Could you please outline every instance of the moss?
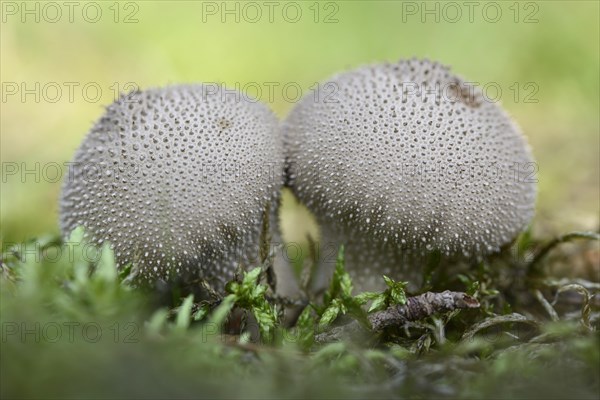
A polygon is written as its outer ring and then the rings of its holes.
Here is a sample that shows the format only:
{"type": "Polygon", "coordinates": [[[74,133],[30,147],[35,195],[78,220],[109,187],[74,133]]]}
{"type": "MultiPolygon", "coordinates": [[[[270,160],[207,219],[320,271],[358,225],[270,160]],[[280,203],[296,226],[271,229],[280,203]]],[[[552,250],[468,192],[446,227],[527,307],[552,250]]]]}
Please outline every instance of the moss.
{"type": "MultiPolygon", "coordinates": [[[[56,239],[32,240],[24,247],[17,246],[3,252],[0,284],[2,343],[0,390],[3,398],[113,398],[117,397],[160,398],[216,397],[225,398],[422,398],[426,397],[447,398],[597,398],[600,388],[599,308],[596,300],[585,303],[580,293],[599,293],[598,284],[581,280],[576,283],[559,281],[546,273],[549,257],[536,260],[538,274],[526,279],[531,260],[516,257],[510,248],[494,259],[469,268],[461,278],[432,273],[428,289],[456,287],[478,298],[482,308],[436,315],[366,340],[314,345],[310,338],[319,320],[313,316],[326,311],[308,307],[295,327],[285,327],[273,312],[281,301],[271,297],[262,269],[256,269],[240,278],[231,290],[235,296],[207,303],[181,297],[174,308],[157,307],[152,294],[129,287],[126,274],[117,274],[113,254],[106,245],[92,262],[82,256],[83,236],[78,232],[67,241],[75,251],[68,257],[66,243],[59,246],[65,256],[52,261],[33,252],[57,246],[56,239]],[[239,326],[236,315],[244,315],[243,306],[255,313],[268,312],[273,340],[267,343],[250,334],[252,321],[239,326]],[[560,288],[577,290],[574,295],[553,305],[560,320],[554,322],[532,292],[539,289],[549,301],[560,288]],[[587,308],[590,323],[585,325],[582,312],[587,308]],[[242,332],[233,329],[245,325],[242,332]]],[[[337,285],[327,296],[351,303],[351,283],[343,268],[343,258],[338,258],[337,285]]],[[[547,248],[535,240],[521,238],[534,253],[547,248]]],[[[338,327],[354,317],[352,312],[331,321],[338,327]]],[[[561,253],[561,245],[545,252],[561,253]]]]}

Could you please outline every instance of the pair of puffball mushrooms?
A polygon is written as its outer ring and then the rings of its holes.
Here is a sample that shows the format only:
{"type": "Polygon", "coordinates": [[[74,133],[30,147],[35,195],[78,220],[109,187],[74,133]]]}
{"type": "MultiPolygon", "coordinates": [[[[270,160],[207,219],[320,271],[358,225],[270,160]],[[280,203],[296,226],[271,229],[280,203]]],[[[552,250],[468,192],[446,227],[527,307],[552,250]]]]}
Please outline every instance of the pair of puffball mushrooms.
{"type": "Polygon", "coordinates": [[[60,207],[60,224],[65,235],[80,224],[93,244],[111,243],[119,266],[131,263],[138,281],[149,283],[202,277],[220,291],[240,264],[256,259],[265,209],[275,210],[284,181],[315,216],[322,231],[322,244],[346,245],[346,267],[360,289],[373,289],[382,283],[381,274],[404,279],[422,269],[423,255],[435,249],[447,256],[481,256],[495,251],[512,240],[529,222],[534,212],[536,185],[523,177],[524,166],[532,162],[532,154],[520,130],[498,104],[486,100],[480,91],[470,88],[447,67],[431,61],[414,59],[362,67],[335,75],[329,82],[301,100],[281,124],[266,106],[242,95],[232,96],[203,85],[179,85],[133,93],[112,103],[78,148],[69,179],[64,183],[60,207]],[[325,101],[333,86],[336,92],[325,101]]]}

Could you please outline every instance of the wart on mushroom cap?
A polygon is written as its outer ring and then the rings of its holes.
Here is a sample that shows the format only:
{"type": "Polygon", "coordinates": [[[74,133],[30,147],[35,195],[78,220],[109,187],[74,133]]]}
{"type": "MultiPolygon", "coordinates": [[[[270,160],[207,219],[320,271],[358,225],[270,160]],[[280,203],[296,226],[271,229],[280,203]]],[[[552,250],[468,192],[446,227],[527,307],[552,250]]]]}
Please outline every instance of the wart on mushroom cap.
{"type": "Polygon", "coordinates": [[[316,215],[321,227],[324,245],[346,243],[346,266],[363,287],[381,281],[381,273],[397,277],[415,276],[414,259],[434,248],[447,255],[477,256],[495,251],[510,241],[523,229],[533,216],[535,199],[535,181],[526,173],[532,169],[532,154],[520,130],[498,104],[492,103],[444,66],[431,61],[414,59],[363,67],[339,74],[298,103],[283,123],[284,146],[287,162],[288,180],[297,197],[316,215]]]}
{"type": "Polygon", "coordinates": [[[238,93],[218,91],[203,85],[178,85],[126,95],[110,105],[88,134],[76,154],[70,176],[64,183],[60,205],[60,220],[62,231],[66,234],[79,225],[83,225],[91,242],[99,245],[108,240],[113,245],[119,266],[132,262],[140,281],[150,282],[185,277],[203,277],[220,289],[225,281],[231,279],[238,263],[256,257],[263,213],[267,204],[276,201],[282,182],[283,153],[277,130],[278,121],[268,108],[238,93]]]}

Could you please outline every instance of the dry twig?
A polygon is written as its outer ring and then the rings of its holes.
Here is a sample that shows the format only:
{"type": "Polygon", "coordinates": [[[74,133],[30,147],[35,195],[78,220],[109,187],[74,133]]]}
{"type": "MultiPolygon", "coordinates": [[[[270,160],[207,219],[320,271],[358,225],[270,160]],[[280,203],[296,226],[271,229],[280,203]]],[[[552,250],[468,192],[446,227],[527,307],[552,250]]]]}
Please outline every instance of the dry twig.
{"type": "MultiPolygon", "coordinates": [[[[402,326],[406,323],[421,320],[436,313],[443,313],[459,309],[478,308],[480,303],[474,298],[464,293],[460,292],[445,291],[440,293],[429,292],[416,296],[408,298],[406,304],[392,306],[384,310],[374,313],[368,316],[373,332],[379,332],[389,327],[396,326],[402,326]]],[[[315,341],[318,343],[337,341],[347,338],[356,338],[369,333],[357,322],[353,322],[343,326],[336,327],[328,331],[315,336],[315,341]]]]}

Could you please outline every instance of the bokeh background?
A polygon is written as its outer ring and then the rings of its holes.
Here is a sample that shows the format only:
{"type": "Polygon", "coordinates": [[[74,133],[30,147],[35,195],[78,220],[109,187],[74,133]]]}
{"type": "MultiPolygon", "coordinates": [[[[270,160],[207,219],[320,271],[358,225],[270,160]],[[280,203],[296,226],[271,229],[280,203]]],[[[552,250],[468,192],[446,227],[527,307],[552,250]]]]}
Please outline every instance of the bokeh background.
{"type": "MultiPolygon", "coordinates": [[[[466,79],[502,88],[501,101],[518,122],[531,143],[539,168],[538,212],[533,226],[535,233],[549,236],[569,229],[597,229],[599,216],[600,81],[599,38],[599,1],[496,2],[492,8],[485,2],[477,2],[471,18],[468,8],[460,6],[461,16],[441,2],[362,1],[276,3],[271,17],[263,2],[257,2],[262,15],[257,19],[256,6],[247,7],[245,2],[162,1],[100,2],[88,7],[86,2],[77,2],[71,17],[67,8],[61,6],[61,18],[42,2],[2,2],[0,78],[2,82],[1,131],[2,184],[1,189],[1,240],[18,241],[37,235],[57,232],[57,201],[61,187],[52,166],[69,161],[88,129],[119,91],[185,82],[220,82],[232,88],[245,86],[250,94],[257,94],[282,119],[294,105],[294,88],[299,86],[306,94],[314,84],[339,71],[368,63],[410,57],[425,57],[443,62],[466,79]],[[267,84],[277,83],[271,98],[267,84]],[[20,176],[23,168],[39,172],[20,176]],[[8,173],[16,165],[20,170],[15,176],[8,173]],[[435,12],[422,15],[424,6],[435,12]],[[286,95],[282,89],[285,84],[291,87],[286,95]],[[23,94],[23,88],[37,93],[23,94]],[[25,6],[34,13],[23,13],[25,6]]],[[[306,213],[287,193],[284,198],[283,227],[287,240],[300,240],[311,223],[306,213]]]]}

